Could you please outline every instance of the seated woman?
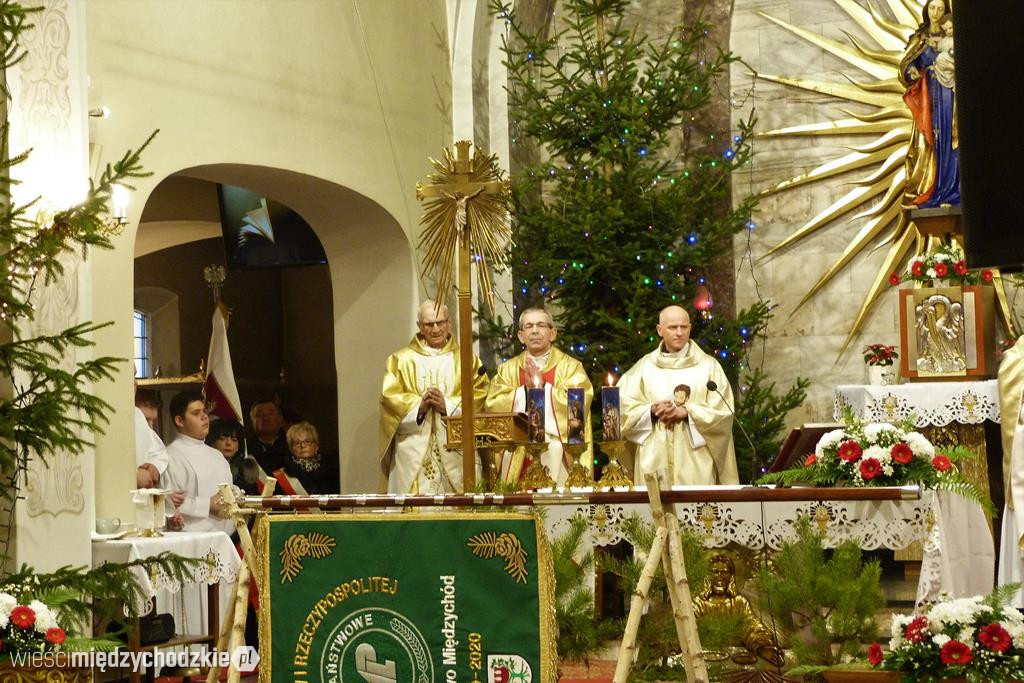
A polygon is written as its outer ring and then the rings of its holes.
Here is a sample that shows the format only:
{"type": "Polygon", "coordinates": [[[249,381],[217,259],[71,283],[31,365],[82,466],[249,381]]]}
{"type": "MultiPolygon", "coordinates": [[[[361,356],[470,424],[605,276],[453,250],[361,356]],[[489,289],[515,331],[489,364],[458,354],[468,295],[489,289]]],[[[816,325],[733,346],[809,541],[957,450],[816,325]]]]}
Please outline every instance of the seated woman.
{"type": "Polygon", "coordinates": [[[243,426],[237,422],[229,420],[216,420],[211,423],[205,443],[221,452],[227,460],[231,470],[234,485],[239,487],[248,495],[259,495],[257,483],[261,475],[260,469],[255,459],[246,455],[239,455],[240,445],[244,436],[243,426]]]}
{"type": "Polygon", "coordinates": [[[287,430],[286,437],[290,453],[285,462],[284,470],[290,476],[297,478],[309,495],[335,494],[340,492],[338,460],[336,456],[323,454],[319,449],[319,439],[317,430],[311,423],[303,421],[293,425],[287,430]]]}

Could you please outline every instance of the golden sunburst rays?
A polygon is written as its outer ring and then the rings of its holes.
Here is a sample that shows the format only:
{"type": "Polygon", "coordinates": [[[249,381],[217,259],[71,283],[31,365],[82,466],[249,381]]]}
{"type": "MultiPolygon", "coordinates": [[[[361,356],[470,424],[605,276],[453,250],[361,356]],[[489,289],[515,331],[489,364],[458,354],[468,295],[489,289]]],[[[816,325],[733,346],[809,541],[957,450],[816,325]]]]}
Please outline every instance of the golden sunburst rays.
{"type": "Polygon", "coordinates": [[[845,32],[846,42],[835,40],[760,12],[761,16],[849,64],[856,77],[843,72],[841,81],[830,82],[758,73],[758,77],[783,85],[829,96],[858,105],[862,111],[843,110],[844,118],[773,130],[757,134],[764,138],[781,138],[829,136],[865,136],[868,141],[806,173],[781,182],[761,194],[773,194],[856,171],[864,175],[849,183],[851,189],[766,253],[765,258],[797,244],[838,219],[864,222],[838,258],[797,303],[796,312],[860,254],[887,247],[886,254],[841,348],[840,355],[848,348],[875,302],[888,289],[888,275],[913,254],[921,253],[926,243],[902,207],[906,183],[906,161],[913,130],[911,114],[902,100],[904,89],[896,76],[907,42],[922,20],[923,3],[918,0],[866,0],[866,7],[853,0],[831,0],[867,35],[867,41],[845,32]],[[888,10],[884,14],[875,3],[888,10]]]}
{"type": "Polygon", "coordinates": [[[455,144],[459,151],[458,159],[445,147],[443,160],[429,159],[435,171],[428,176],[429,184],[416,183],[417,199],[426,199],[420,223],[423,227],[418,245],[425,250],[423,270],[438,272],[437,301],[443,301],[453,282],[455,271],[455,259],[464,228],[468,225],[470,255],[477,268],[478,281],[489,307],[493,310],[493,287],[490,269],[506,264],[511,233],[508,218],[509,183],[498,165],[496,155],[485,155],[478,150],[468,159],[469,142],[461,141],[455,144]]]}

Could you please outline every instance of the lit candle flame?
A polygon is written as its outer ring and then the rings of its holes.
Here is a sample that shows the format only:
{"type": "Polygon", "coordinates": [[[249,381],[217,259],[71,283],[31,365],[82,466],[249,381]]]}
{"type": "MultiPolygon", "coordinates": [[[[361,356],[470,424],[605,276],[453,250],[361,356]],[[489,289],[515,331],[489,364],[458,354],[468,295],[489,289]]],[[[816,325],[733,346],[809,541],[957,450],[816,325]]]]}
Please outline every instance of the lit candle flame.
{"type": "Polygon", "coordinates": [[[610,372],[609,372],[607,376],[606,386],[615,386],[616,378],[614,374],[610,372]]]}

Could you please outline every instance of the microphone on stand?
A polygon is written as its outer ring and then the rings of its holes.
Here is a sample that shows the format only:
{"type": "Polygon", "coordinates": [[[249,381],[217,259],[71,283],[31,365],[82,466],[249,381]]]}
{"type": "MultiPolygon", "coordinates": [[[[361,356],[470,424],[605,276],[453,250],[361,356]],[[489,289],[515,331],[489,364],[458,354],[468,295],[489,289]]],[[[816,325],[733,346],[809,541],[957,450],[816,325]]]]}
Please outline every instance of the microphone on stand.
{"type": "Polygon", "coordinates": [[[734,422],[739,428],[751,449],[751,463],[750,484],[756,486],[756,475],[758,460],[754,443],[740,421],[736,417],[735,411],[729,405],[723,394],[719,391],[717,383],[713,380],[708,380],[706,387],[708,390],[717,393],[723,400],[727,408],[734,418],[734,422]]]}

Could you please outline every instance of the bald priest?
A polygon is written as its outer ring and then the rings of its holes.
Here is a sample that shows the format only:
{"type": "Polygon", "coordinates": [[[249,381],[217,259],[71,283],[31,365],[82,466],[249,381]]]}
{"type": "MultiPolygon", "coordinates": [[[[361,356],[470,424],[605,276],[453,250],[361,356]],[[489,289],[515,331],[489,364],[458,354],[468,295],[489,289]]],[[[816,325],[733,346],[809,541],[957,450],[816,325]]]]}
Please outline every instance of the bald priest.
{"type": "Polygon", "coordinates": [[[623,436],[635,447],[634,480],[643,484],[645,473],[667,468],[673,485],[738,484],[738,474],[732,437],[733,399],[729,382],[717,359],[701,350],[690,338],[691,324],[688,313],[680,306],[669,306],[660,312],[657,331],[661,341],[656,349],[644,356],[624,374],[619,382],[623,436]]]}
{"type": "MultiPolygon", "coordinates": [[[[408,345],[387,357],[380,402],[379,445],[382,471],[388,479],[387,491],[391,493],[431,495],[463,491],[463,469],[462,452],[447,449],[447,432],[442,417],[460,415],[462,410],[461,383],[461,366],[458,343],[452,335],[450,315],[447,307],[428,300],[421,305],[417,317],[418,332],[408,345]]],[[[469,369],[473,376],[473,400],[476,412],[481,410],[487,393],[488,379],[475,355],[473,367],[469,369]]]]}

